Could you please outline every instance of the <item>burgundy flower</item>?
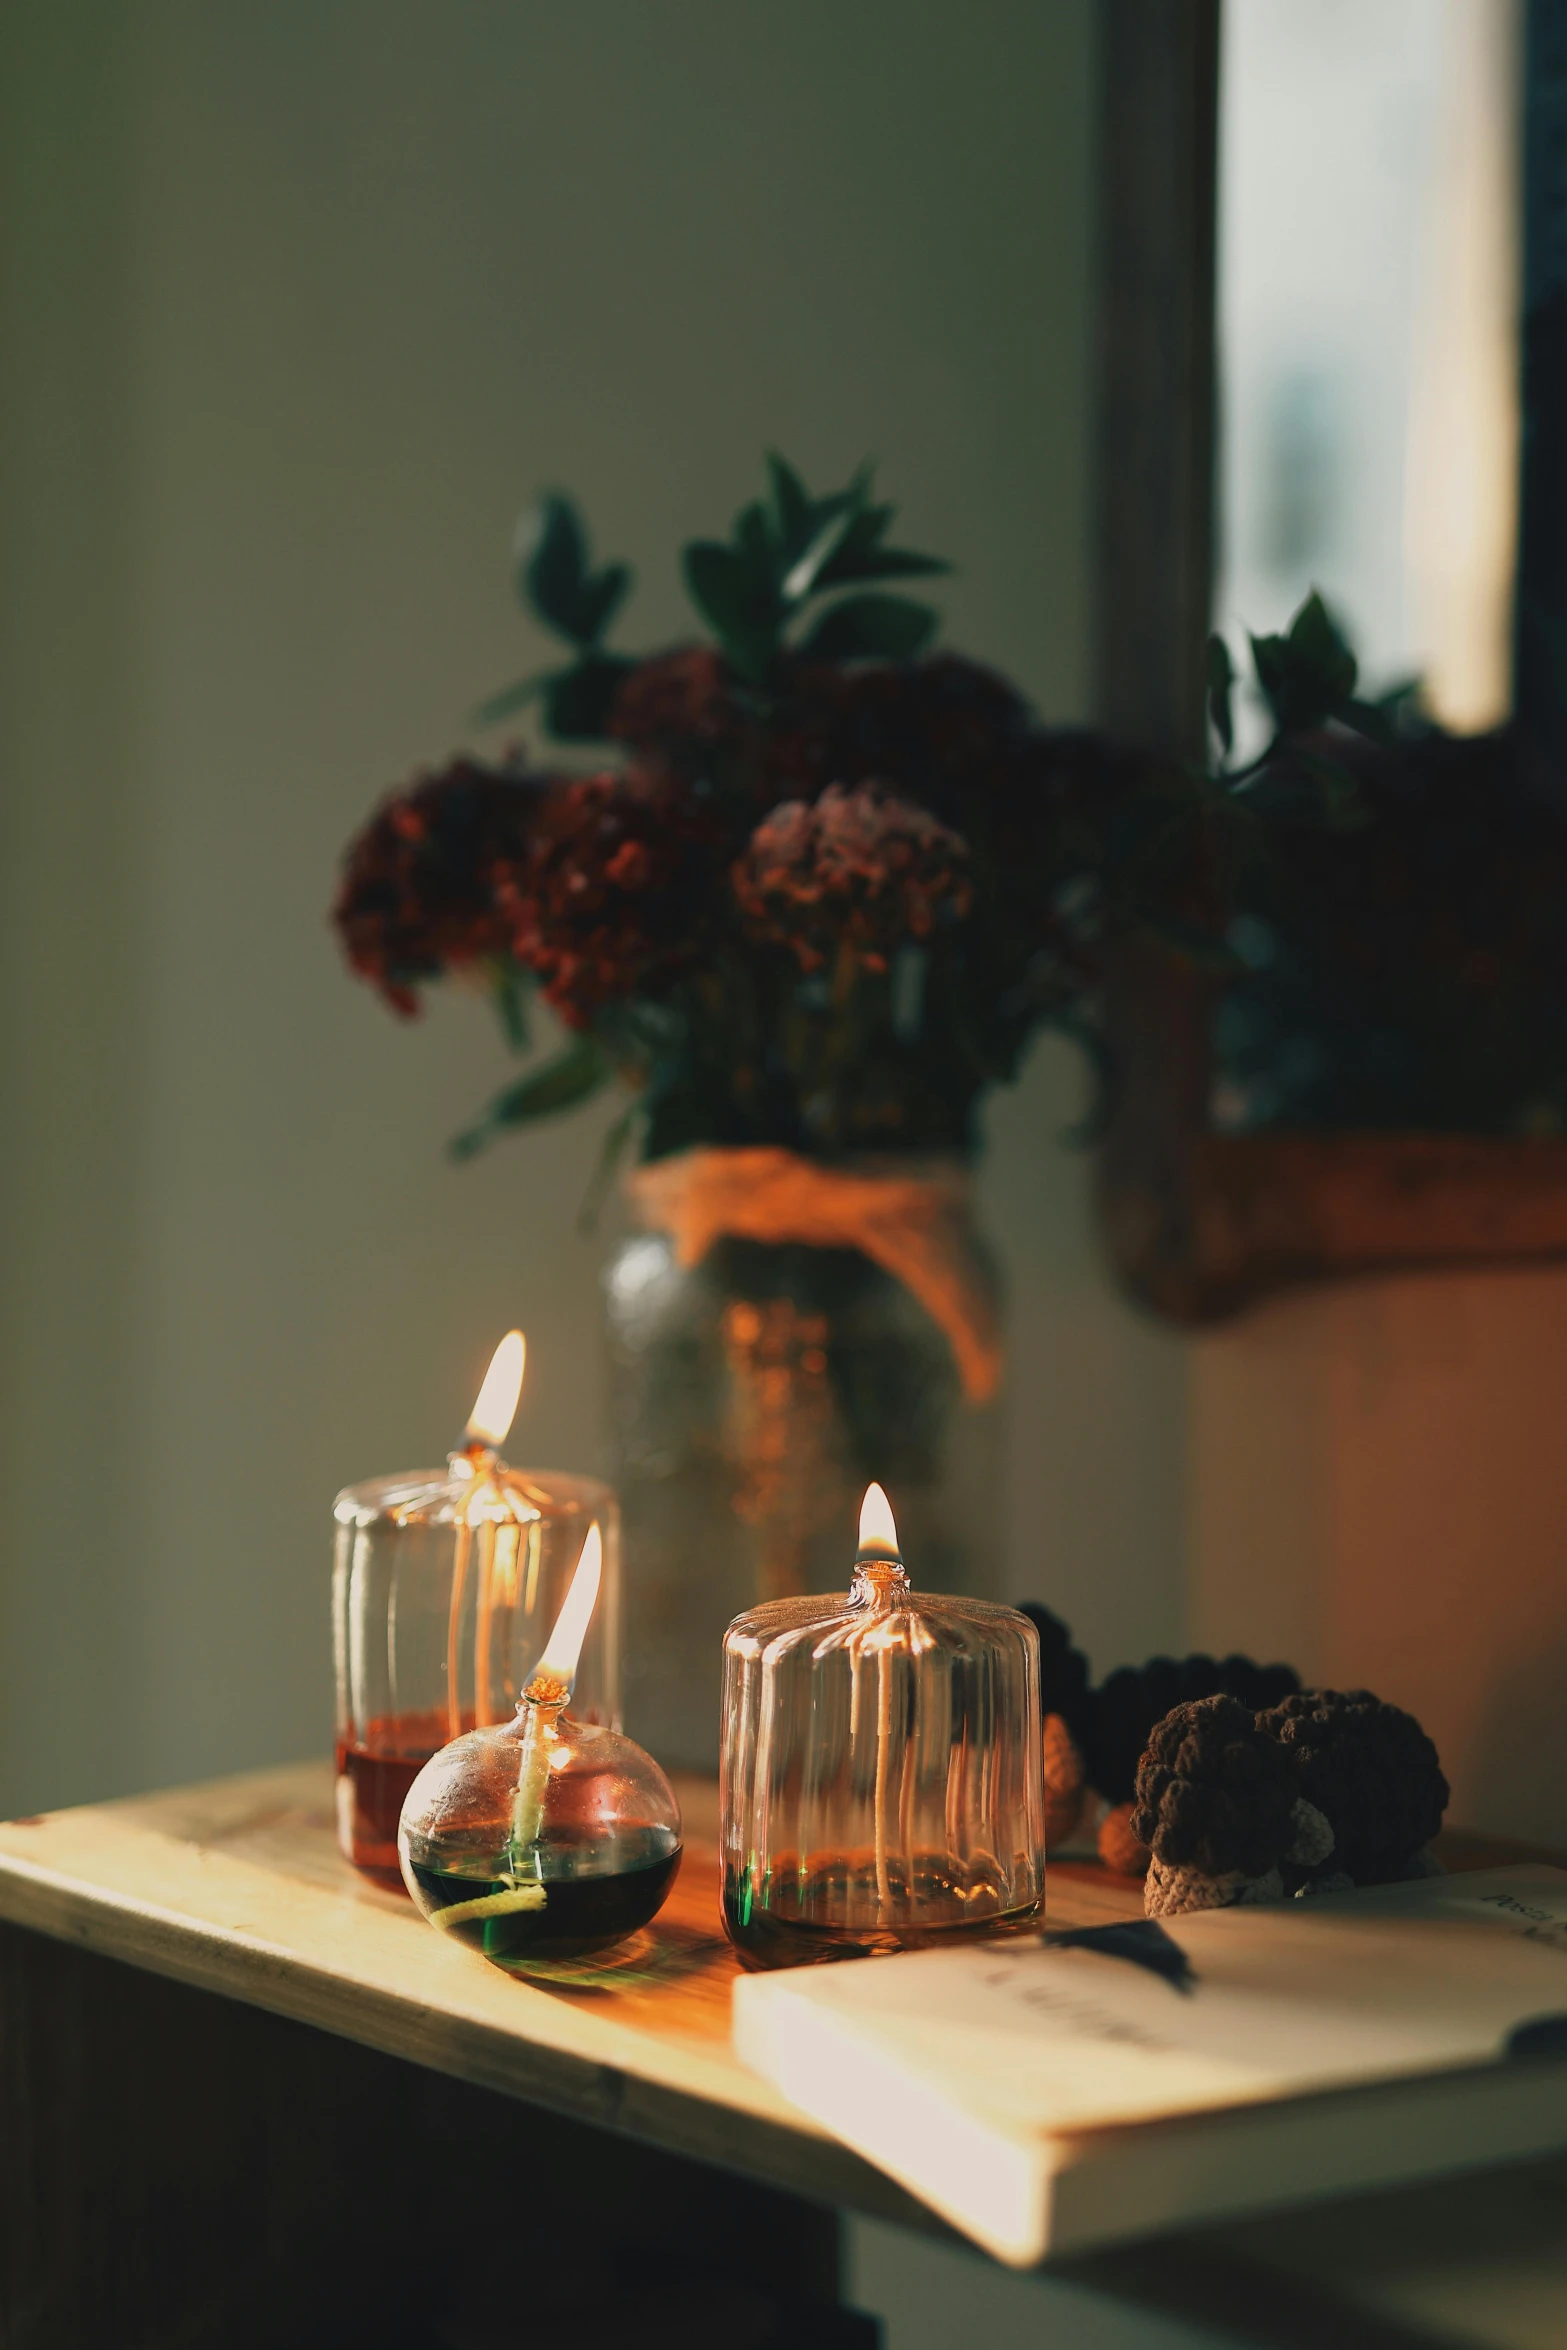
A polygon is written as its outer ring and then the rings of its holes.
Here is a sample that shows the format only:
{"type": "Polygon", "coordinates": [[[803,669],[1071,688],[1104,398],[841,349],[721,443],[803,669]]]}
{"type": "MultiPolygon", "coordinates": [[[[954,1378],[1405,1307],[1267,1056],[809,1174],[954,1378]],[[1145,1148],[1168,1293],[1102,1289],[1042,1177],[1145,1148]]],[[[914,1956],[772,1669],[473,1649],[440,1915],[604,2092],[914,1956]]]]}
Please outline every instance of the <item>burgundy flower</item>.
{"type": "Polygon", "coordinates": [[[720,652],[706,646],[682,647],[640,662],[619,687],[609,720],[610,735],[630,746],[642,764],[687,766],[693,756],[750,741],[756,732],[756,718],[744,705],[736,679],[720,652]]]}
{"type": "Polygon", "coordinates": [[[901,793],[965,830],[974,795],[984,793],[991,773],[1028,729],[1027,708],[1003,679],[979,665],[948,654],[913,663],[821,664],[797,662],[786,668],[761,757],[768,797],[814,797],[828,782],[855,784],[894,774],[901,793]]]}
{"type": "Polygon", "coordinates": [[[347,850],[332,915],[349,961],[405,1017],[418,1012],[417,986],[451,969],[508,952],[511,928],[499,898],[503,881],[524,856],[545,787],[541,779],[461,757],[439,772],[427,774],[385,801],[347,850]]]}
{"type": "Polygon", "coordinates": [[[664,783],[634,772],[627,775],[601,774],[560,785],[543,810],[526,863],[510,871],[501,892],[512,952],[538,975],[544,994],[569,1025],[584,1029],[601,1006],[636,995],[661,994],[711,948],[715,886],[713,845],[699,809],[664,783]]]}
{"type": "Polygon", "coordinates": [[[963,916],[972,896],[965,869],[968,851],[963,839],[926,811],[868,783],[852,789],[833,784],[814,805],[797,800],[780,803],[757,827],[747,848],[731,869],[734,890],[743,914],[756,934],[792,949],[805,970],[819,968],[842,941],[866,968],[882,972],[897,945],[930,937],[940,920],[963,916]]]}

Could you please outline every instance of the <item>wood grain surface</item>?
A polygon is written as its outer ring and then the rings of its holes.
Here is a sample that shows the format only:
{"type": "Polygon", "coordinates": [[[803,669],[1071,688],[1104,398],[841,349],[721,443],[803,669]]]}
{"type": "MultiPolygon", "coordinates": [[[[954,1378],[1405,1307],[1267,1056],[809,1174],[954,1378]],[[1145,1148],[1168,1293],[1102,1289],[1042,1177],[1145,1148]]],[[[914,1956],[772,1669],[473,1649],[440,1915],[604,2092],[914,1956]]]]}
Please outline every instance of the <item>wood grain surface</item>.
{"type": "MultiPolygon", "coordinates": [[[[406,1902],[359,1879],[336,1854],[330,1766],[315,1763],[0,1825],[0,2088],[10,2124],[0,2149],[0,2339],[23,2350],[229,2341],[239,2350],[276,2341],[276,2280],[295,2262],[335,2350],[372,2338],[384,2350],[437,2336],[398,2328],[406,2297],[390,2250],[411,2194],[430,2243],[457,2243],[482,2208],[488,2233],[546,2133],[550,2194],[533,2215],[560,2246],[586,2225],[565,2187],[586,2176],[602,2219],[606,2341],[664,2290],[711,2317],[680,2318],[680,2339],[733,2341],[744,2266],[724,2271],[724,2247],[740,2246],[814,2294],[813,2339],[834,2321],[821,2297],[834,2260],[827,2204],[946,2232],[887,2179],[821,2134],[735,2061],[729,2046],[729,1990],[737,1965],[717,1926],[716,1790],[684,1782],[688,1856],[671,1901],[645,1939],[586,1988],[515,1981],[429,1931],[406,1902]],[[687,2210],[699,2258],[693,2276],[624,2279],[687,2210]]],[[[1098,2297],[1186,2318],[1217,2340],[1294,2350],[1327,2340],[1365,2350],[1456,2342],[1528,2350],[1567,2340],[1567,2165],[1558,2160],[1111,2249],[1061,2270],[1098,2297]]],[[[1060,1925],[1140,1914],[1140,1888],[1071,1857],[1050,1863],[1048,1914],[1060,1925]]],[[[1457,1868],[1545,1854],[1455,1832],[1441,1843],[1457,1868]]]]}
{"type": "Polygon", "coordinates": [[[1101,1151],[1098,1181],[1101,1215],[1117,1269],[1131,1294],[1163,1318],[1189,1327],[1218,1322],[1271,1294],[1317,1282],[1441,1269],[1509,1266],[1567,1260],[1567,1142],[1558,1137],[1499,1138],[1440,1134],[1266,1133],[1224,1137],[1206,1131],[1207,1058],[1201,990],[1181,981],[1150,983],[1143,973],[1132,1001],[1122,1005],[1118,1048],[1127,1077],[1127,1110],[1101,1151]]]}
{"type": "MultiPolygon", "coordinates": [[[[369,1885],[341,1860],[334,1842],[332,1773],[326,1762],[293,1765],[176,1791],[0,1824],[0,1919],[357,2041],[376,2050],[838,2205],[934,2225],[893,2183],[815,2128],[732,2055],[728,1991],[738,1966],[718,1921],[717,1788],[701,1779],[678,1783],[686,1825],[685,1862],[667,1905],[651,1928],[600,1965],[570,1970],[578,1981],[519,1981],[428,1929],[404,1897],[369,1885]]],[[[1110,1880],[1091,1864],[1061,1863],[1051,1871],[1050,1914],[1069,1924],[1140,1913],[1140,1888],[1110,1880]]]]}

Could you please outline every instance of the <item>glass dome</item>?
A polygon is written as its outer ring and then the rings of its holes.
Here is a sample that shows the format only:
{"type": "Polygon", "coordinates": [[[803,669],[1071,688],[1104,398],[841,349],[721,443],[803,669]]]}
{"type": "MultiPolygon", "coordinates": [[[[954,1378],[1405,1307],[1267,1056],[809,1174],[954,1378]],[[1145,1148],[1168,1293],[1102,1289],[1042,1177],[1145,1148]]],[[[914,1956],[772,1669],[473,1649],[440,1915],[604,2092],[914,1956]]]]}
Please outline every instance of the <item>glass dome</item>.
{"type": "Polygon", "coordinates": [[[603,1548],[602,1594],[582,1653],[575,1710],[592,1723],[619,1725],[619,1512],[613,1489],[590,1478],[510,1467],[499,1455],[521,1380],[521,1336],[502,1341],[460,1448],[443,1468],[385,1477],[347,1488],[336,1499],[333,1595],[338,1829],[344,1856],[371,1874],[398,1882],[397,1827],[402,1804],[416,1775],[433,1753],[467,1730],[508,1721],[564,1600],[589,1525],[599,1524],[603,1548]],[[511,1378],[498,1402],[491,1392],[509,1349],[511,1378]]]}
{"type": "Polygon", "coordinates": [[[982,1600],[921,1594],[911,1589],[884,1496],[872,1486],[862,1517],[861,1549],[849,1593],[770,1602],[736,1617],[725,1638],[721,1809],[725,1929],[747,1964],[768,1967],[922,1947],[1023,1926],[1036,1917],[1043,1898],[1045,1863],[1037,1632],[1021,1613],[982,1600]]]}

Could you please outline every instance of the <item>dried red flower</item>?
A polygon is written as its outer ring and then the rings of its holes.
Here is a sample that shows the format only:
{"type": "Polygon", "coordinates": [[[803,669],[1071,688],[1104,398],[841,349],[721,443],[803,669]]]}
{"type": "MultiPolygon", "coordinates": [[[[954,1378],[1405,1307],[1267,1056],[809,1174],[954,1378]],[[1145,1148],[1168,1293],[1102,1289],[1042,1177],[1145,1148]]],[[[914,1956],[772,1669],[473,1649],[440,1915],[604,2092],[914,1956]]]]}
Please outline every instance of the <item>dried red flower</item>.
{"type": "Polygon", "coordinates": [[[683,647],[639,662],[619,688],[608,723],[611,736],[629,745],[643,767],[670,766],[683,771],[717,748],[732,749],[750,744],[758,731],[756,718],[724,657],[711,647],[683,647]]]}
{"type": "Polygon", "coordinates": [[[1009,685],[992,671],[954,655],[939,655],[914,663],[823,664],[797,663],[784,673],[761,762],[772,796],[812,797],[831,781],[849,785],[894,776],[900,792],[963,828],[976,792],[984,792],[991,773],[1028,729],[1028,709],[1009,685]]]}
{"type": "Polygon", "coordinates": [[[451,969],[508,952],[511,928],[498,896],[505,877],[523,860],[546,786],[542,778],[460,757],[439,772],[425,774],[384,802],[346,851],[332,916],[349,961],[404,1017],[418,1013],[417,987],[451,969]]]}
{"type": "Polygon", "coordinates": [[[1003,679],[979,665],[948,654],[913,663],[833,664],[786,659],[764,702],[738,679],[720,653],[708,647],[684,647],[639,663],[619,688],[609,723],[612,736],[630,746],[639,765],[691,783],[706,781],[744,789],[759,812],[785,799],[815,799],[830,782],[849,784],[896,776],[899,792],[963,828],[968,807],[1030,730],[1027,707],[1003,679]]]}
{"type": "Polygon", "coordinates": [[[939,922],[966,914],[971,900],[965,841],[930,813],[867,783],[854,789],[831,785],[813,805],[798,800],[781,803],[758,825],[746,850],[731,869],[734,891],[743,915],[756,934],[792,949],[805,970],[819,968],[840,941],[870,970],[885,971],[891,952],[904,941],[929,939],[939,922]]]}
{"type": "Polygon", "coordinates": [[[538,977],[546,997],[569,1025],[584,1029],[602,1006],[637,995],[658,995],[712,949],[715,851],[701,811],[657,779],[634,773],[598,775],[559,785],[543,811],[526,863],[508,875],[502,894],[511,949],[538,977]]]}

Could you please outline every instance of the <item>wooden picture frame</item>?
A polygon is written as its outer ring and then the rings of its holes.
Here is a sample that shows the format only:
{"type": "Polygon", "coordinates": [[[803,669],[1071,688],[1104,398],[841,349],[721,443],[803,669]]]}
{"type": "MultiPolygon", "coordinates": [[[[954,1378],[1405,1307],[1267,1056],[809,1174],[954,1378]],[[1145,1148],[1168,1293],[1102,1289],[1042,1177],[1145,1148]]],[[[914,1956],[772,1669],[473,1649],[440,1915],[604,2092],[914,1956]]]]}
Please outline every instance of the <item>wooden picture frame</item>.
{"type": "MultiPolygon", "coordinates": [[[[1176,1324],[1211,1323],[1284,1288],[1374,1273],[1567,1261],[1567,1138],[1496,1139],[1465,1134],[1274,1132],[1224,1137],[1211,1127],[1210,982],[1152,950],[1119,954],[1107,984],[1106,1027],[1115,1072],[1113,1113],[1098,1154],[1097,1191],[1103,1231],[1120,1280],[1142,1305],[1176,1324]]],[[[1200,757],[1212,558],[1215,257],[1220,0],[1104,0],[1100,20],[1100,372],[1094,715],[1109,734],[1179,758],[1200,757]]],[[[1527,419],[1519,610],[1567,625],[1567,350],[1567,291],[1531,268],[1523,333],[1527,419]]],[[[1567,250],[1567,157],[1553,131],[1567,90],[1567,0],[1529,0],[1526,246],[1567,250]]],[[[1556,690],[1519,630],[1518,698],[1556,690]]],[[[1542,729],[1567,740],[1553,712],[1538,712],[1542,729]]]]}

